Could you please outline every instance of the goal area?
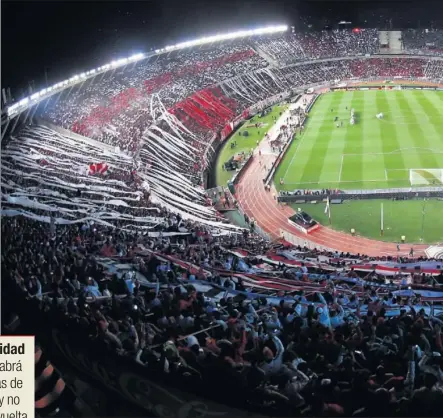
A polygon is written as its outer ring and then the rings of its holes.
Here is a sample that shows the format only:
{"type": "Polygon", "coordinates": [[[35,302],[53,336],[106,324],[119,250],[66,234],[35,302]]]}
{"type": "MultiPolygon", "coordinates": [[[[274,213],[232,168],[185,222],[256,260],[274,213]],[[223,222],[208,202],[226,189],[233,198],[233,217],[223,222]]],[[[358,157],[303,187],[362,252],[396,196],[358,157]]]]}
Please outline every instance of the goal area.
{"type": "Polygon", "coordinates": [[[417,186],[438,185],[443,185],[443,169],[409,169],[409,178],[411,186],[417,186]]]}

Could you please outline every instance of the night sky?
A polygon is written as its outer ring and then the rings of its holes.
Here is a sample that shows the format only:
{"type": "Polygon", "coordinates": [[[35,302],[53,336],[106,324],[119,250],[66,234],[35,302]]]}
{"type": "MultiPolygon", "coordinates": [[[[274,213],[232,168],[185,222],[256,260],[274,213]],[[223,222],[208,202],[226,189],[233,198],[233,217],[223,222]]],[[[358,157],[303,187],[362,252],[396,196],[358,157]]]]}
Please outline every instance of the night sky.
{"type": "Polygon", "coordinates": [[[332,25],[341,19],[350,20],[357,26],[371,26],[371,18],[383,23],[392,15],[399,17],[401,9],[406,20],[414,26],[427,24],[426,20],[443,16],[443,2],[431,0],[414,1],[410,0],[393,0],[388,3],[375,0],[368,1],[302,0],[190,0],[92,1],[13,1],[2,1],[2,72],[1,77],[2,87],[11,87],[14,96],[21,96],[30,82],[37,90],[45,86],[45,69],[49,85],[73,75],[135,52],[144,52],[173,43],[205,35],[278,23],[298,26],[303,23],[312,23],[320,27],[324,25],[332,25]],[[417,7],[421,14],[417,18],[417,7]]]}

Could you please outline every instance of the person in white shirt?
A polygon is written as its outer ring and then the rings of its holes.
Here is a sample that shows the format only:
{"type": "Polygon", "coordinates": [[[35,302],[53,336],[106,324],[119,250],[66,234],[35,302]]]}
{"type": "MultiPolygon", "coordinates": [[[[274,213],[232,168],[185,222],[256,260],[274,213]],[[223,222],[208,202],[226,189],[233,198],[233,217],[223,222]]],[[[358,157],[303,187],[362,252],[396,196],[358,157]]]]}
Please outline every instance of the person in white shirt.
{"type": "Polygon", "coordinates": [[[107,297],[111,297],[112,295],[106,284],[105,283],[105,287],[103,291],[102,290],[102,295],[107,297]]]}
{"type": "Polygon", "coordinates": [[[277,374],[282,367],[283,363],[283,354],[285,350],[283,345],[280,339],[276,336],[271,336],[272,340],[276,348],[276,352],[275,355],[269,347],[265,347],[263,350],[263,354],[265,358],[265,363],[261,367],[262,369],[268,376],[277,374]]]}

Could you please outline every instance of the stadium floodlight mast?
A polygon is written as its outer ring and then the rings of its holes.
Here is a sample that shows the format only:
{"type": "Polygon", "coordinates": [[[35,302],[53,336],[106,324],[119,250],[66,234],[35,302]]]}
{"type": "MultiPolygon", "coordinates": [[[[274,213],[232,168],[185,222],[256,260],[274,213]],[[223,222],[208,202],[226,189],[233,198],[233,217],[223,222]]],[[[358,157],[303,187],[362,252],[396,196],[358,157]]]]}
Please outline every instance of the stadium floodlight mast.
{"type": "Polygon", "coordinates": [[[16,103],[7,107],[6,111],[9,118],[12,118],[18,115],[29,107],[35,105],[48,97],[61,91],[67,87],[82,82],[99,74],[146,58],[168,52],[200,45],[246,37],[278,33],[284,32],[288,30],[288,26],[284,25],[270,26],[261,28],[234,32],[206,37],[190,41],[180,43],[156,50],[150,53],[138,53],[125,58],[118,59],[95,69],[90,70],[74,76],[68,79],[51,86],[22,99],[16,103]]]}

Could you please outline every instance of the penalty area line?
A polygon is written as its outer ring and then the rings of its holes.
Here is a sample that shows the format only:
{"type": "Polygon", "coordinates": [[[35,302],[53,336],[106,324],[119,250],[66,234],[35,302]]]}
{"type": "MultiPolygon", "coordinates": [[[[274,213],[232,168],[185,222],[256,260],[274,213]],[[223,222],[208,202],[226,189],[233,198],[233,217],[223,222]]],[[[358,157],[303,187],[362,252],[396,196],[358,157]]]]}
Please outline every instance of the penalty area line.
{"type": "Polygon", "coordinates": [[[344,154],[342,154],[341,163],[340,165],[339,176],[338,180],[339,184],[341,182],[342,172],[344,160],[344,154]]]}

